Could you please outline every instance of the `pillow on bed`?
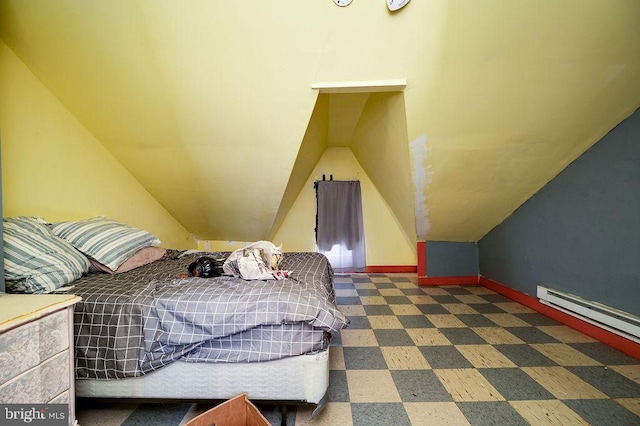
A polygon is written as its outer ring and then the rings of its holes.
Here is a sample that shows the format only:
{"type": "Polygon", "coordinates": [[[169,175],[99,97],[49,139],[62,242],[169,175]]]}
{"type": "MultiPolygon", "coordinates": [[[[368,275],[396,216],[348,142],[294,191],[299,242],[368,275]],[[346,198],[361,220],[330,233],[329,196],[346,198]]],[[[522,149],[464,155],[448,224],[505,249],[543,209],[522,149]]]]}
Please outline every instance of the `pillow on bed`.
{"type": "Polygon", "coordinates": [[[95,260],[90,259],[91,265],[97,270],[113,274],[117,274],[129,271],[136,268],[149,264],[160,259],[166,255],[166,249],[160,247],[150,246],[138,251],[123,263],[115,270],[113,270],[95,260]]]}
{"type": "Polygon", "coordinates": [[[48,293],[81,277],[90,267],[89,260],[69,243],[53,234],[42,219],[30,217],[3,218],[4,267],[7,292],[12,293],[48,293]]]}
{"type": "Polygon", "coordinates": [[[51,226],[52,232],[70,243],[87,256],[97,261],[113,271],[117,270],[122,264],[142,248],[161,244],[160,240],[146,231],[126,225],[104,217],[97,217],[84,220],[56,223],[51,226]]]}

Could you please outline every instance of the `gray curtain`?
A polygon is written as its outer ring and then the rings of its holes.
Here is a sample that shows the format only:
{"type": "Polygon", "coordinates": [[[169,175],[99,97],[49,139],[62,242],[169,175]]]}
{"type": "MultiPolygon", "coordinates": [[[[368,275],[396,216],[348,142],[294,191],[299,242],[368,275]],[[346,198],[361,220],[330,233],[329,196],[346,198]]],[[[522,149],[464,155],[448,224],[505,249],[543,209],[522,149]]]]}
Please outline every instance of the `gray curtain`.
{"type": "Polygon", "coordinates": [[[319,251],[325,253],[336,271],[363,271],[366,265],[365,256],[364,233],[362,214],[361,187],[359,181],[330,181],[317,181],[317,244],[319,251]]]}

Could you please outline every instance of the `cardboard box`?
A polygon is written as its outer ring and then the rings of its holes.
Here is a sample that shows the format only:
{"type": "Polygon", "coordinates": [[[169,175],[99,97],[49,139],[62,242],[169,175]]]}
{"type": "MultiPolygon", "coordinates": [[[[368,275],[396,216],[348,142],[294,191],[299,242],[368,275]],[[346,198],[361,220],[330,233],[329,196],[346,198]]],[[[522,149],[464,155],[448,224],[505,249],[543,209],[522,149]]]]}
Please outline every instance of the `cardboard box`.
{"type": "Polygon", "coordinates": [[[260,412],[248,399],[246,393],[242,393],[205,412],[188,422],[185,426],[271,426],[267,420],[260,412]]]}

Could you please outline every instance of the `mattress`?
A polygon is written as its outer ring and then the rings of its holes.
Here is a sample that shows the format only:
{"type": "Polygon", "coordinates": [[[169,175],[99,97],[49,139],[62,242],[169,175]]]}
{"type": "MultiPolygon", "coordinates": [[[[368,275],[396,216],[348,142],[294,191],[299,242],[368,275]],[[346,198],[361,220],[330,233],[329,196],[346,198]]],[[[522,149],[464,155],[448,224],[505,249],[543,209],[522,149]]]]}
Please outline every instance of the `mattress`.
{"type": "MultiPolygon", "coordinates": [[[[349,321],[337,308],[333,286],[333,271],[325,256],[319,253],[284,253],[281,269],[289,271],[289,277],[282,280],[249,281],[229,276],[211,278],[181,277],[188,265],[204,253],[184,253],[170,250],[166,257],[149,265],[121,274],[92,274],[74,282],[74,293],[83,298],[75,307],[74,321],[76,341],[76,378],[81,379],[118,379],[139,377],[160,371],[180,360],[180,365],[204,363],[250,365],[290,358],[300,355],[322,353],[328,349],[331,334],[346,326],[349,321]]],[[[208,253],[216,257],[220,253],[208,253]]]]}

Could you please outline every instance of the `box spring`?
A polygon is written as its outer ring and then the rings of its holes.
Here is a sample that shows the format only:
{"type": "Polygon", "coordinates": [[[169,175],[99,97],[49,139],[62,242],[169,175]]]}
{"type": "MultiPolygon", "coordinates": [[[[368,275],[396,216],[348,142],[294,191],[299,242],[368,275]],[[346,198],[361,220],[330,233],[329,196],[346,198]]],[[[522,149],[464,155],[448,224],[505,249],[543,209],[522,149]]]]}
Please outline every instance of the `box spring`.
{"type": "Polygon", "coordinates": [[[295,356],[266,362],[244,363],[194,363],[177,361],[145,376],[113,380],[103,380],[81,379],[76,380],[76,397],[144,399],[224,400],[246,392],[250,400],[316,404],[320,410],[324,404],[329,382],[329,349],[318,353],[295,356]]]}

